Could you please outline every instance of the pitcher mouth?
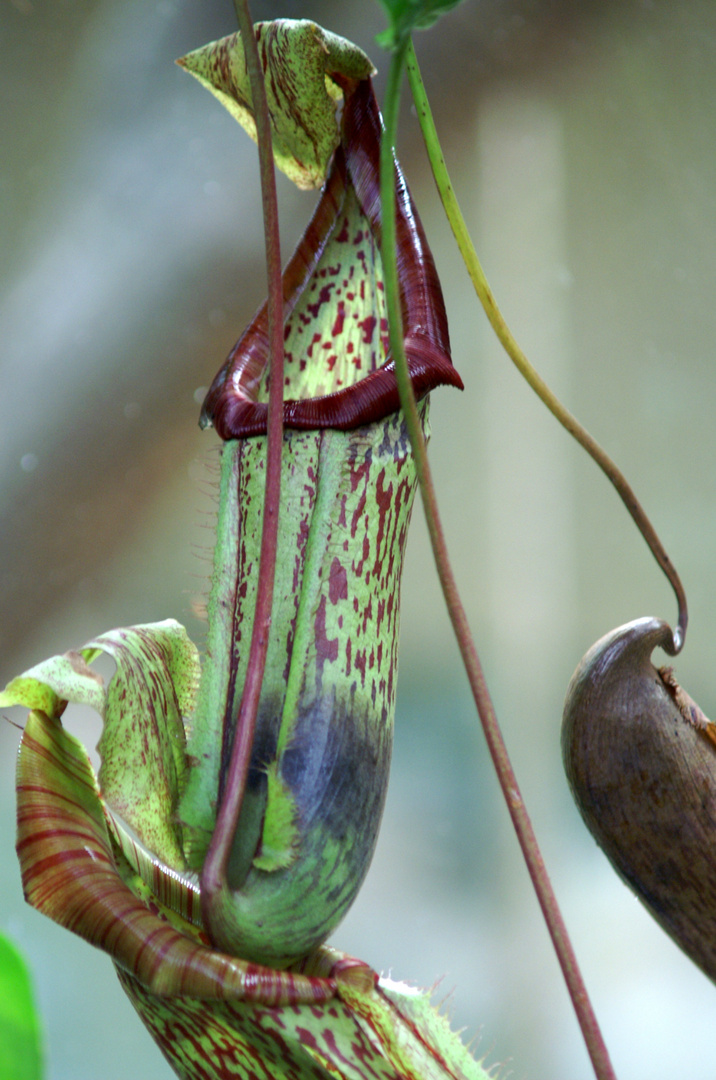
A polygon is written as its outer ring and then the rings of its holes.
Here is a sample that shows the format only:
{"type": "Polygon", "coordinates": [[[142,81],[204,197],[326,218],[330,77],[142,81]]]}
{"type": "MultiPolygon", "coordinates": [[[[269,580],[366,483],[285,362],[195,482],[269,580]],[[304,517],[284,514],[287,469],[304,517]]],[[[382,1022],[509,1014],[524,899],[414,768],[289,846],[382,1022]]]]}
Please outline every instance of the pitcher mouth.
{"type": "MultiPolygon", "coordinates": [[[[334,379],[335,390],[313,395],[306,372],[317,363],[335,360],[351,296],[348,279],[318,286],[318,274],[327,274],[324,256],[331,255],[331,245],[346,241],[345,235],[337,235],[350,199],[358,206],[356,237],[364,237],[378,262],[381,233],[379,174],[381,119],[370,80],[364,80],[347,94],[342,117],[342,139],[315,212],[283,274],[287,377],[285,381],[284,426],[297,429],[351,429],[380,419],[398,410],[400,403],[394,365],[388,346],[387,321],[380,304],[383,283],[378,272],[375,287],[376,308],[361,323],[361,353],[350,362],[355,381],[334,379]],[[301,335],[326,296],[330,297],[320,318],[325,332],[301,343],[301,335]],[[290,344],[305,348],[297,359],[289,350],[290,344]],[[308,296],[316,294],[318,302],[308,306],[308,296]]],[[[406,356],[416,398],[420,399],[438,385],[464,386],[451,361],[445,306],[433,258],[400,168],[396,162],[395,173],[398,274],[406,356]]],[[[236,344],[211,385],[202,407],[200,426],[213,426],[224,441],[267,432],[268,314],[265,302],[236,344]]],[[[330,366],[324,374],[324,383],[331,386],[330,366]]],[[[340,279],[340,267],[328,270],[340,279]]]]}

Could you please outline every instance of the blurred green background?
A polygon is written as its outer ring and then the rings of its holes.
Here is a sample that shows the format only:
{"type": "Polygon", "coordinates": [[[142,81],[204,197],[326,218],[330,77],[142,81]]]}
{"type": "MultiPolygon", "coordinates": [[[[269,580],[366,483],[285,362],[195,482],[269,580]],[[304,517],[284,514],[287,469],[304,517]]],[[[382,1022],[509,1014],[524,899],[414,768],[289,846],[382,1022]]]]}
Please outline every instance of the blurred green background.
{"type": "MultiPolygon", "coordinates": [[[[172,63],[175,57],[236,27],[231,0],[0,0],[0,246],[0,680],[113,626],[177,617],[202,641],[198,606],[208,580],[218,440],[196,427],[197,402],[265,291],[255,149],[218,104],[172,63]]],[[[716,638],[716,424],[712,347],[716,322],[716,7],[711,0],[620,0],[575,4],[566,0],[468,0],[416,43],[456,187],[502,310],[535,365],[626,471],[679,568],[690,598],[691,631],[676,673],[708,714],[716,714],[712,643],[716,638]]],[[[516,769],[619,1076],[637,1080],[714,1080],[716,994],[619,882],[581,824],[563,779],[558,743],[562,700],[569,677],[588,645],[615,625],[646,614],[675,617],[673,598],[613,491],[521,382],[491,338],[449,235],[426,168],[417,121],[406,100],[398,149],[442,273],[455,357],[467,391],[434,394],[431,454],[456,571],[516,769]]],[[[453,1022],[516,1078],[567,1080],[590,1075],[586,1054],[490,769],[431,567],[420,507],[416,507],[404,580],[401,666],[394,767],[383,832],[368,882],[334,941],[385,972],[450,993],[453,1022]]],[[[0,725],[0,925],[28,955],[44,1022],[48,1080],[167,1080],[172,1075],[119,990],[109,960],[24,906],[14,852],[13,766],[20,732],[4,720],[0,725]]],[[[378,93],[388,65],[373,39],[385,24],[378,4],[348,0],[253,2],[254,18],[310,17],[362,44],[379,66],[378,93]]],[[[280,181],[286,256],[309,214],[313,198],[280,181]]],[[[95,719],[77,713],[70,726],[92,746],[99,736],[95,719]]]]}

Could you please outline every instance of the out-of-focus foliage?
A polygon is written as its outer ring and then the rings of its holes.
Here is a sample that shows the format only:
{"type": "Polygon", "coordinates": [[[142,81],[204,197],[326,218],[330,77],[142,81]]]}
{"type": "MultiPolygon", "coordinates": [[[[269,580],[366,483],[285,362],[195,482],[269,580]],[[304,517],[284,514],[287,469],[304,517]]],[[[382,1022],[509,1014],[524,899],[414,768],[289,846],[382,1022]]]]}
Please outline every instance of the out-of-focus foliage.
{"type": "Polygon", "coordinates": [[[6,935],[0,933],[0,1080],[40,1080],[42,1073],[42,1062],[39,1019],[36,1012],[30,977],[24,958],[6,935]]]}
{"type": "Polygon", "coordinates": [[[444,14],[458,5],[462,0],[379,0],[388,13],[391,23],[390,28],[379,36],[378,40],[386,48],[393,49],[409,34],[414,30],[429,28],[444,14]]]}

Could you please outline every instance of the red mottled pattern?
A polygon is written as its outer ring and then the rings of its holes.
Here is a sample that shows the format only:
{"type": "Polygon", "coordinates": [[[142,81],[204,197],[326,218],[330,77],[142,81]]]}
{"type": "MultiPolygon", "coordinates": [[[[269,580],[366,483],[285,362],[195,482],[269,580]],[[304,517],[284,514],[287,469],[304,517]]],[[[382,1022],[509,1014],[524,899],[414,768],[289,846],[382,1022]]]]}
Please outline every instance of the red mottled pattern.
{"type": "MultiPolygon", "coordinates": [[[[385,417],[400,407],[393,362],[388,355],[379,253],[380,232],[379,157],[381,122],[370,80],[364,81],[349,95],[344,106],[342,144],[336,152],[329,177],[313,217],[284,273],[287,362],[284,419],[286,426],[305,429],[331,427],[347,430],[385,417]],[[325,374],[316,382],[315,367],[323,364],[325,374]],[[301,376],[309,367],[312,374],[302,387],[301,376]]],[[[417,398],[441,384],[463,387],[450,359],[448,330],[443,298],[432,257],[402,174],[396,165],[398,271],[407,361],[417,398]]],[[[223,440],[266,432],[265,369],[268,362],[267,307],[263,306],[237,343],[211,385],[202,409],[202,424],[213,424],[223,440]]]]}
{"type": "MultiPolygon", "coordinates": [[[[333,636],[326,637],[324,610],[319,608],[316,619],[317,650],[323,641],[322,658],[335,663],[336,671],[331,681],[342,682],[341,694],[360,700],[369,699],[372,710],[385,722],[394,706],[398,642],[400,578],[416,479],[402,414],[395,414],[382,424],[380,445],[362,454],[360,431],[348,459],[325,562],[330,568],[323,589],[323,603],[327,599],[333,636]]],[[[324,674],[317,674],[317,688],[324,674]]]]}
{"type": "MultiPolygon", "coordinates": [[[[295,307],[285,320],[284,393],[286,398],[306,397],[319,398],[353,385],[385,363],[388,353],[388,328],[380,259],[376,238],[362,214],[353,189],[349,186],[344,191],[337,220],[328,243],[295,307]]],[[[268,368],[257,391],[258,401],[268,401],[268,368]]]]}
{"type": "MultiPolygon", "coordinates": [[[[291,798],[300,827],[289,867],[248,867],[232,919],[237,925],[223,948],[281,968],[312,949],[332,932],[354,898],[368,868],[379,829],[389,766],[397,670],[400,577],[416,477],[403,416],[396,412],[379,423],[350,431],[286,432],[282,465],[282,502],[274,599],[252,767],[256,776],[273,760],[291,798]]],[[[214,804],[228,760],[246,670],[253,617],[255,578],[250,569],[258,562],[262,520],[261,491],[265,439],[234,439],[223,448],[222,499],[226,499],[219,535],[210,609],[218,612],[208,644],[210,663],[219,671],[218,657],[226,655],[225,696],[215,695],[211,715],[195,716],[190,746],[223,746],[222,761],[191,771],[188,790],[201,815],[214,804]],[[216,739],[208,725],[224,721],[216,739]]],[[[239,841],[250,855],[261,847],[260,827],[272,807],[260,818],[251,815],[239,841]]],[[[186,836],[197,820],[190,821],[185,802],[181,807],[186,836]]],[[[258,783],[246,799],[262,798],[258,783]]],[[[213,821],[209,817],[203,835],[210,836],[213,821]]],[[[202,852],[198,842],[192,860],[202,852]]]]}
{"type": "Polygon", "coordinates": [[[141,842],[159,858],[179,870],[184,870],[185,864],[174,821],[176,796],[185,772],[184,729],[177,691],[184,661],[173,634],[153,626],[118,629],[104,635],[91,644],[99,646],[117,661],[117,672],[108,685],[105,714],[112,717],[112,724],[105,724],[98,748],[102,761],[99,778],[103,799],[134,831],[141,842]]]}
{"type": "Polygon", "coordinates": [[[177,1075],[185,1080],[328,1080],[338,1077],[348,1080],[397,1080],[409,1074],[396,1072],[379,1047],[369,1026],[361,1024],[351,1009],[341,1001],[335,1000],[322,1007],[294,1006],[267,1008],[219,1003],[203,1003],[188,999],[157,1000],[128,974],[118,970],[120,981],[137,1011],[177,1075]]]}
{"type": "MultiPolygon", "coordinates": [[[[230,641],[231,667],[224,711],[224,761],[228,760],[233,732],[233,720],[237,714],[247,670],[255,604],[255,595],[262,523],[261,483],[265,466],[265,440],[243,440],[223,452],[231,455],[231,496],[236,512],[226,515],[236,532],[223,543],[217,536],[217,547],[227,553],[222,565],[215,570],[214,590],[224,608],[226,640],[230,641]]],[[[315,507],[321,432],[294,433],[285,440],[282,461],[282,504],[276,581],[265,676],[262,695],[283,698],[293,652],[296,617],[300,601],[307,545],[315,507]]]]}
{"type": "MultiPolygon", "coordinates": [[[[281,20],[254,23],[255,36],[264,73],[268,107],[273,123],[273,147],[276,164],[302,189],[316,189],[322,185],[333,153],[340,139],[335,97],[338,89],[370,76],[373,70],[371,61],[360,49],[307,20],[281,20]]],[[[243,46],[239,33],[234,33],[192,52],[177,61],[216,95],[252,136],[256,137],[251,101],[252,97],[243,46]]]]}

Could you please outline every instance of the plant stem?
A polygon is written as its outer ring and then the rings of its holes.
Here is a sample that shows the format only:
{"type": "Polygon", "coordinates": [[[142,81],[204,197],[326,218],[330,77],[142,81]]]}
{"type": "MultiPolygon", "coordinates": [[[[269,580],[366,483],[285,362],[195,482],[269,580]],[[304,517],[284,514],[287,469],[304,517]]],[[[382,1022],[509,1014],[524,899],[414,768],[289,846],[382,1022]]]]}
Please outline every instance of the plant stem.
{"type": "Polygon", "coordinates": [[[510,760],[500,729],[449,560],[426,449],[405,357],[397,271],[396,248],[394,169],[394,150],[403,67],[412,44],[407,35],[394,51],[388,75],[384,114],[385,129],[381,146],[381,170],[382,255],[391,351],[395,366],[402,407],[410,436],[433,553],[445,600],[493,763],[532,882],[554,946],[597,1078],[601,1080],[615,1080],[615,1074],[585,987],[510,760]]]}
{"type": "Polygon", "coordinates": [[[683,647],[688,619],[687,603],[683,585],[655,530],[630,485],[615,463],[554,394],[529,361],[512,334],[497,304],[474,247],[450,180],[412,42],[408,45],[406,63],[409,81],[434,178],[447,216],[473,285],[493,330],[519,372],[558,421],[588,453],[614,486],[675,593],[678,607],[677,625],[672,634],[674,655],[683,647]]]}
{"type": "Polygon", "coordinates": [[[257,595],[247,674],[238,715],[230,761],[215,828],[201,874],[201,903],[206,927],[211,935],[213,920],[222,918],[220,898],[227,888],[226,867],[243,800],[255,732],[256,718],[267,653],[273,596],[280,500],[281,458],[283,438],[283,298],[278,209],[270,122],[263,74],[251,18],[248,0],[234,0],[250,78],[259,155],[268,284],[268,328],[270,375],[268,410],[266,475],[257,595]]]}

